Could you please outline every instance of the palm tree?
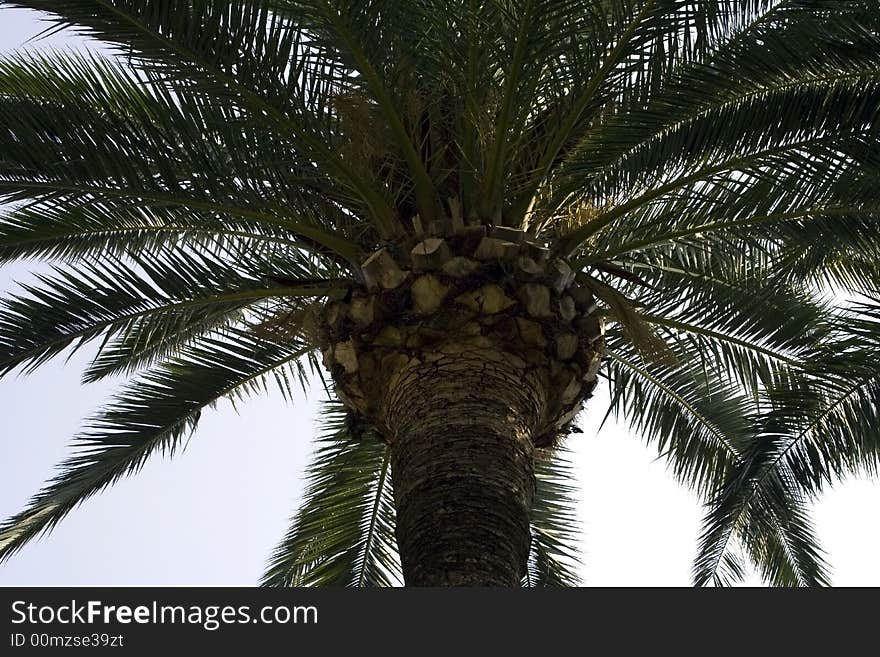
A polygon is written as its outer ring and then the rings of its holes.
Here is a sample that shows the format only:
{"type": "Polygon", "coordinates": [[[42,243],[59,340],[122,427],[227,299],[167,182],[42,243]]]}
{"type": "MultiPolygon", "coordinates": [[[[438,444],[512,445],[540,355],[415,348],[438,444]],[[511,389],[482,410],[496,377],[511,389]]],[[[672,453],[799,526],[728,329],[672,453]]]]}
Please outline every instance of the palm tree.
{"type": "Polygon", "coordinates": [[[676,477],[705,498],[708,512],[693,575],[697,584],[725,584],[741,577],[746,559],[773,585],[827,584],[826,568],[806,508],[827,483],[877,465],[880,332],[880,265],[880,7],[877,0],[333,0],[3,0],[0,5],[43,10],[55,25],[73,27],[110,45],[116,54],[19,54],[0,61],[0,257],[62,263],[6,301],[0,311],[0,372],[35,368],[68,349],[99,343],[84,380],[138,373],[76,439],[74,453],[24,510],[0,527],[0,559],[8,557],[92,495],[137,469],[155,452],[174,453],[216,401],[323,379],[330,398],[305,500],[271,562],[264,584],[388,585],[402,577],[408,585],[564,585],[576,582],[570,470],[562,443],[601,377],[610,386],[611,408],[656,446],[676,477]]]}

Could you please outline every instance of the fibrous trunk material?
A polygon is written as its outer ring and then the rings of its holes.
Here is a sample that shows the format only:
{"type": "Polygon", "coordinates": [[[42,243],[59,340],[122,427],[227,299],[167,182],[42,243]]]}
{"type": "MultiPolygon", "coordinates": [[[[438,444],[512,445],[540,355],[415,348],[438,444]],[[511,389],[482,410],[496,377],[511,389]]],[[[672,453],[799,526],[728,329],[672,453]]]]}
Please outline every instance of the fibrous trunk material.
{"type": "Polygon", "coordinates": [[[562,259],[552,258],[542,246],[528,241],[523,233],[507,228],[491,231],[472,225],[449,235],[424,238],[407,251],[378,250],[363,262],[363,283],[343,299],[329,302],[320,315],[320,331],[325,364],[331,371],[339,397],[362,420],[375,426],[391,447],[392,476],[397,512],[397,533],[405,579],[408,585],[517,585],[524,573],[529,550],[529,514],[534,492],[534,449],[551,446],[563,435],[595,386],[603,346],[603,328],[591,290],[562,259]]]}
{"type": "Polygon", "coordinates": [[[394,431],[391,453],[399,546],[406,583],[420,585],[481,585],[512,586],[518,584],[528,556],[530,537],[529,513],[534,492],[533,449],[531,433],[546,406],[545,392],[538,378],[521,363],[496,350],[467,348],[409,364],[400,374],[393,391],[387,421],[394,431]]]}

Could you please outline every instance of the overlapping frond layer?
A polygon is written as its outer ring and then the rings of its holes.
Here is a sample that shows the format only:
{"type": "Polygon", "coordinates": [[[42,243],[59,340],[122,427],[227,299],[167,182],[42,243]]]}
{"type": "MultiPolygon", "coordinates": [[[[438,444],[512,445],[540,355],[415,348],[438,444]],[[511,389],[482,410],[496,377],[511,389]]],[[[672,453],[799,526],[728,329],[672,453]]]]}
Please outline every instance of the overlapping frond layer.
{"type": "MultiPolygon", "coordinates": [[[[667,460],[673,473],[710,501],[694,578],[700,583],[735,583],[749,558],[769,582],[781,585],[825,584],[826,567],[805,509],[821,487],[851,471],[877,469],[877,304],[840,310],[826,288],[876,298],[880,239],[880,0],[407,0],[1,0],[0,6],[41,10],[49,21],[100,39],[114,55],[18,54],[0,61],[0,219],[0,260],[51,259],[59,268],[8,298],[0,308],[0,372],[37,367],[64,350],[102,340],[86,380],[149,368],[77,443],[83,447],[24,513],[3,525],[0,558],[59,520],[73,505],[141,464],[151,451],[173,450],[201,407],[279,371],[279,383],[303,378],[314,302],[366,283],[361,265],[372,252],[403,260],[420,239],[455,235],[458,245],[489,238],[500,253],[523,246],[542,263],[525,262],[525,273],[557,269],[597,294],[589,309],[608,318],[606,371],[613,405],[667,460]]],[[[334,405],[312,469],[308,498],[266,577],[266,583],[390,584],[396,581],[387,461],[381,444],[348,434],[334,405]]],[[[558,585],[574,583],[570,474],[558,453],[540,463],[530,583],[558,585]]]]}
{"type": "Polygon", "coordinates": [[[761,425],[745,451],[741,462],[724,487],[720,488],[707,512],[700,550],[694,571],[696,582],[703,583],[711,577],[726,552],[733,532],[741,533],[750,549],[769,558],[758,562],[770,581],[787,585],[825,583],[825,575],[814,566],[822,561],[804,505],[826,486],[854,472],[876,473],[880,451],[880,435],[877,430],[880,378],[874,366],[878,354],[879,316],[877,302],[858,304],[842,318],[849,335],[842,339],[833,361],[821,363],[823,377],[819,385],[776,387],[770,393],[775,407],[762,418],[761,425]],[[768,541],[768,526],[776,527],[786,540],[778,546],[768,541]],[[781,554],[798,555],[797,569],[783,563],[781,554]]]}

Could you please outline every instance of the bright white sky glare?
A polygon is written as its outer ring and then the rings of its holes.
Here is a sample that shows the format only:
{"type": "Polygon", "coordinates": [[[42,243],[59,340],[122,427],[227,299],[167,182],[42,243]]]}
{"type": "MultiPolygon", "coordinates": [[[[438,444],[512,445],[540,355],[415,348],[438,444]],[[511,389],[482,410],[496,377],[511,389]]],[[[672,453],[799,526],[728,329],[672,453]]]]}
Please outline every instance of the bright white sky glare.
{"type": "MultiPolygon", "coordinates": [[[[31,544],[0,567],[0,586],[161,585],[252,586],[257,582],[271,550],[283,534],[300,497],[303,467],[308,462],[321,388],[317,385],[312,394],[287,405],[276,392],[240,406],[238,414],[227,403],[206,414],[186,450],[171,460],[154,457],[141,472],[93,498],[69,515],[49,536],[31,544]]],[[[652,448],[611,419],[599,433],[597,429],[608,403],[604,390],[592,399],[579,424],[585,433],[571,436],[581,493],[578,512],[582,524],[583,582],[589,586],[688,586],[702,512],[696,497],[675,482],[652,448]]],[[[83,386],[78,379],[89,354],[87,349],[67,361],[59,357],[31,375],[0,379],[0,514],[4,519],[20,510],[67,453],[68,441],[120,382],[112,381],[83,386]]],[[[880,541],[880,484],[852,478],[826,493],[814,507],[814,520],[833,567],[833,583],[838,586],[880,586],[880,560],[873,557],[880,541]]],[[[46,27],[33,12],[0,8],[0,54],[9,54],[46,27]]],[[[26,262],[0,268],[0,291],[10,291],[34,269],[26,262]]],[[[83,48],[84,41],[65,32],[26,46],[30,48],[83,48]]],[[[753,576],[746,584],[761,583],[753,576]]]]}

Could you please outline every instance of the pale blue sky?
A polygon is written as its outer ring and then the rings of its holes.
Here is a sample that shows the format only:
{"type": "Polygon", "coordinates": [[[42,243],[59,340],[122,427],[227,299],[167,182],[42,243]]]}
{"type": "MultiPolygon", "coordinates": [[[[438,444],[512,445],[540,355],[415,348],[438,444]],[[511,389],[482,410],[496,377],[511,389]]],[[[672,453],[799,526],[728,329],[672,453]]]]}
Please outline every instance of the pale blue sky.
{"type": "MultiPolygon", "coordinates": [[[[284,530],[300,496],[302,470],[308,459],[320,386],[310,399],[299,397],[289,406],[275,393],[240,406],[238,415],[226,404],[205,415],[187,450],[172,461],[156,457],[137,475],[92,498],[63,521],[51,535],[31,544],[0,567],[0,585],[254,585],[267,557],[284,530]]],[[[584,528],[582,574],[586,585],[687,585],[702,512],[695,498],[672,480],[652,449],[611,420],[597,433],[608,400],[604,392],[595,396],[580,421],[585,433],[572,436],[578,475],[582,490],[578,513],[584,528]]],[[[32,375],[0,379],[0,516],[5,518],[20,510],[67,452],[68,440],[120,382],[80,385],[78,377],[89,354],[83,350],[66,363],[60,357],[32,375]]],[[[873,558],[880,536],[876,515],[880,504],[880,485],[854,479],[830,491],[814,509],[820,537],[830,553],[836,585],[880,585],[880,562],[873,558]]],[[[0,54],[17,49],[43,28],[33,13],[0,8],[0,54]]],[[[0,290],[13,290],[13,281],[26,280],[30,266],[20,263],[0,269],[0,290]]],[[[82,47],[83,41],[64,34],[28,47],[82,47]]]]}

